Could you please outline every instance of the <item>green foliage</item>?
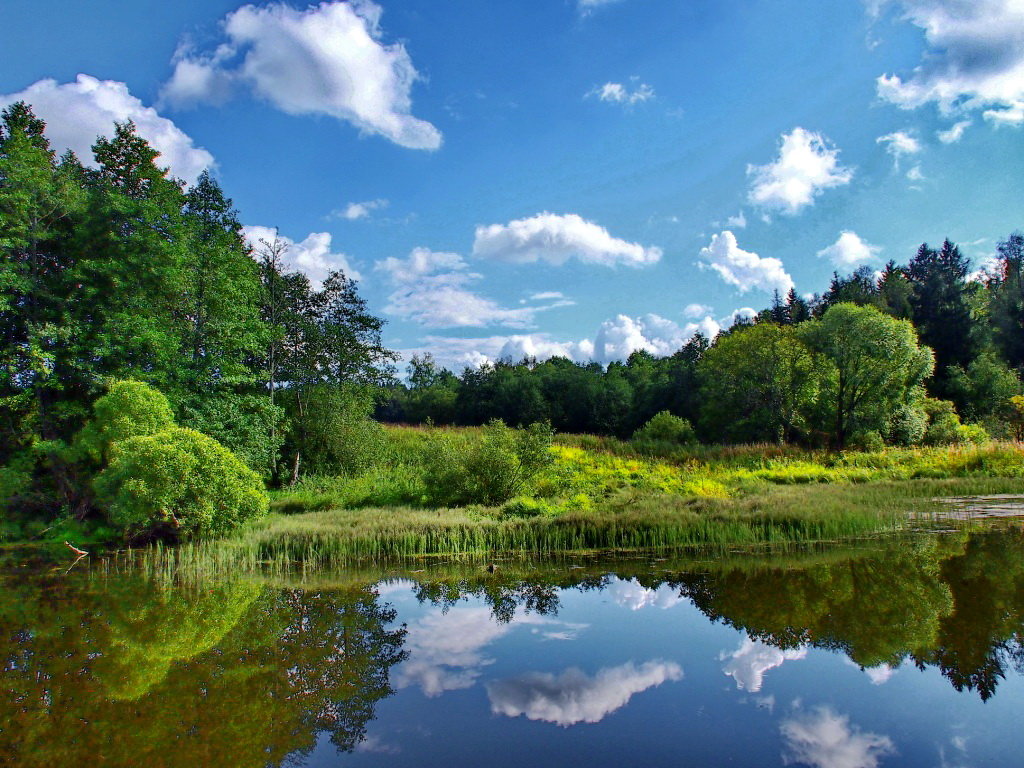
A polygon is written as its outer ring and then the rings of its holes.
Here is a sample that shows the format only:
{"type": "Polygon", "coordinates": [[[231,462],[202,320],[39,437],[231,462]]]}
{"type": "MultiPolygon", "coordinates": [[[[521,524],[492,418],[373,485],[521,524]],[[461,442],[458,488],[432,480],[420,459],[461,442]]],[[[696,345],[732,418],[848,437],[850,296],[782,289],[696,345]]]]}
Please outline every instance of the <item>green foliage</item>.
{"type": "Polygon", "coordinates": [[[231,450],[250,467],[266,478],[271,477],[277,465],[284,437],[283,427],[285,420],[283,409],[271,404],[265,395],[241,394],[227,390],[208,394],[202,397],[196,396],[188,398],[179,408],[179,423],[183,426],[195,429],[212,437],[231,450]]]}
{"type": "Polygon", "coordinates": [[[551,451],[552,432],[549,424],[535,423],[526,428],[511,428],[495,419],[486,426],[482,440],[471,446],[460,445],[450,435],[442,434],[433,436],[424,471],[424,483],[428,499],[433,503],[442,505],[499,504],[519,494],[525,486],[554,460],[551,451]]]}
{"type": "Polygon", "coordinates": [[[951,445],[960,441],[961,422],[953,403],[948,401],[929,398],[925,403],[925,409],[929,418],[928,428],[924,437],[924,443],[928,445],[951,445]]]}
{"type": "Polygon", "coordinates": [[[213,439],[194,430],[178,427],[172,427],[154,434],[129,438],[112,445],[110,464],[95,478],[94,485],[99,503],[113,524],[124,531],[129,539],[169,535],[182,540],[221,535],[266,512],[269,500],[258,475],[246,466],[226,448],[213,439]]]}
{"type": "Polygon", "coordinates": [[[76,436],[74,443],[75,450],[96,464],[102,464],[109,460],[111,448],[114,444],[132,437],[151,435],[165,430],[174,425],[174,416],[168,399],[160,392],[149,385],[138,381],[115,381],[109,387],[107,393],[97,399],[93,406],[93,417],[76,436]]]}
{"type": "Polygon", "coordinates": [[[928,414],[918,403],[905,403],[896,407],[891,416],[889,435],[890,440],[894,445],[907,446],[919,444],[924,438],[928,425],[928,414]]]}
{"type": "Polygon", "coordinates": [[[283,398],[289,415],[290,427],[285,447],[285,470],[292,470],[295,453],[300,453],[300,467],[304,472],[314,474],[352,474],[366,469],[382,459],[384,436],[380,425],[371,419],[374,403],[372,390],[366,387],[317,385],[304,390],[286,391],[283,398]]]}
{"type": "Polygon", "coordinates": [[[667,411],[661,411],[656,414],[642,427],[633,433],[632,441],[637,442],[658,442],[685,445],[696,443],[697,439],[695,431],[690,423],[686,420],[674,415],[667,411]]]}

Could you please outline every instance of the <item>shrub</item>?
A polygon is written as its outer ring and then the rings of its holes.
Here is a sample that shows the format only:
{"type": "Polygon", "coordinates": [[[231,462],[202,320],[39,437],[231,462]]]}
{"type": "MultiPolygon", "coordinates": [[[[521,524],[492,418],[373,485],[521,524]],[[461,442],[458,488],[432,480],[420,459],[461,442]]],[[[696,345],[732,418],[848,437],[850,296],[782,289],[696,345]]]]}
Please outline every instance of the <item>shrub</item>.
{"type": "Polygon", "coordinates": [[[921,442],[925,435],[928,425],[928,415],[920,406],[906,405],[897,406],[890,420],[890,441],[894,444],[904,446],[916,445],[921,442]]]}
{"type": "Polygon", "coordinates": [[[929,417],[929,422],[923,442],[928,445],[950,445],[959,442],[961,424],[960,419],[955,410],[953,403],[949,401],[929,398],[925,402],[925,408],[929,417]]]}
{"type": "Polygon", "coordinates": [[[341,472],[351,474],[364,470],[380,460],[384,449],[384,431],[371,417],[374,408],[373,393],[368,388],[352,386],[335,387],[323,385],[311,388],[304,393],[296,391],[288,405],[292,429],[286,449],[285,462],[290,472],[296,452],[300,451],[300,468],[304,473],[325,474],[341,472]]]}
{"type": "Polygon", "coordinates": [[[161,392],[141,381],[114,381],[109,387],[107,393],[97,399],[93,406],[94,417],[78,433],[74,442],[75,452],[97,464],[107,463],[112,445],[128,438],[151,435],[174,426],[174,417],[169,401],[161,392]]]}
{"type": "Polygon", "coordinates": [[[683,445],[693,444],[698,441],[693,427],[687,420],[674,415],[667,410],[663,410],[655,415],[643,426],[634,432],[632,439],[638,442],[654,442],[675,443],[683,445]]]}
{"type": "Polygon", "coordinates": [[[227,391],[195,397],[179,406],[179,425],[195,429],[215,439],[234,453],[250,467],[265,477],[271,476],[276,468],[283,439],[284,413],[282,409],[272,405],[265,395],[246,395],[227,391]]]}
{"type": "Polygon", "coordinates": [[[94,480],[98,502],[105,510],[111,523],[123,531],[128,539],[169,536],[182,540],[225,534],[245,521],[266,513],[268,498],[258,475],[216,440],[191,429],[172,427],[155,434],[132,437],[115,443],[110,450],[110,463],[94,480]]]}
{"type": "Polygon", "coordinates": [[[548,424],[535,423],[526,428],[512,429],[499,420],[492,420],[485,429],[482,440],[474,446],[458,446],[449,435],[435,436],[426,459],[424,477],[428,500],[438,504],[461,505],[475,503],[492,505],[504,502],[517,495],[531,479],[554,461],[551,452],[552,431],[548,424]]]}
{"type": "Polygon", "coordinates": [[[957,441],[961,443],[970,443],[976,445],[983,445],[989,442],[991,438],[989,434],[983,426],[976,424],[969,424],[959,427],[957,441]]]}

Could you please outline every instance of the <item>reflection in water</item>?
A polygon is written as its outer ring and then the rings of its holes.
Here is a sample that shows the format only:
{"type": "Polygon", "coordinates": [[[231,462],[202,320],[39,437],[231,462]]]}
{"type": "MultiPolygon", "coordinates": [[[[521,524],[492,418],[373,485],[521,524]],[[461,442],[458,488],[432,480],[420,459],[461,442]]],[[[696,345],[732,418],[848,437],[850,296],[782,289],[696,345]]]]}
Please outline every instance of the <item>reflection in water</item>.
{"type": "Polygon", "coordinates": [[[807,712],[799,712],[784,721],[780,728],[786,747],[783,758],[786,765],[794,763],[821,768],[877,768],[881,758],[895,753],[895,748],[891,739],[887,736],[862,731],[856,726],[850,724],[848,717],[837,714],[830,707],[822,706],[807,712]]]}
{"type": "MultiPolygon", "coordinates": [[[[956,691],[974,691],[970,698],[990,699],[1010,672],[1024,672],[1024,540],[1019,529],[902,539],[811,552],[666,562],[645,557],[569,567],[568,562],[506,563],[494,574],[471,564],[436,565],[403,581],[380,582],[380,571],[343,573],[339,585],[316,589],[284,579],[272,584],[255,579],[210,584],[162,585],[123,573],[109,576],[0,570],[0,761],[26,767],[87,764],[276,766],[318,759],[319,749],[366,757],[396,752],[395,731],[366,733],[380,703],[400,688],[438,708],[462,695],[487,719],[466,728],[525,727],[560,733],[549,726],[599,722],[615,711],[643,710],[647,701],[685,702],[697,715],[729,686],[720,686],[723,672],[751,697],[750,711],[763,718],[781,716],[761,754],[814,766],[876,766],[894,754],[896,732],[842,703],[795,705],[794,699],[819,692],[791,686],[820,667],[821,650],[842,654],[878,686],[903,665],[938,670],[956,691]],[[682,661],[687,664],[688,683],[664,687],[667,699],[649,692],[682,677],[682,661]],[[402,626],[390,600],[404,601],[412,614],[402,626]],[[695,622],[693,609],[693,605],[719,626],[695,622]],[[795,660],[791,675],[769,672],[795,660]],[[691,645],[715,636],[699,654],[691,645]]],[[[953,764],[963,751],[945,732],[931,754],[953,764]]],[[[860,696],[885,694],[866,685],[860,696]]]]}
{"type": "Polygon", "coordinates": [[[558,676],[536,672],[509,679],[488,682],[487,691],[493,713],[514,717],[525,715],[528,719],[549,722],[562,726],[568,726],[580,723],[596,723],[612,712],[624,706],[636,694],[669,681],[679,681],[683,675],[682,669],[677,663],[661,661],[648,661],[638,666],[631,662],[616,667],[601,669],[592,678],[577,668],[568,669],[558,676]]]}
{"type": "Polygon", "coordinates": [[[362,738],[377,701],[389,695],[388,669],[402,659],[403,630],[387,630],[394,613],[378,606],[376,596],[369,588],[327,593],[269,589],[252,583],[231,584],[197,592],[161,589],[142,581],[123,577],[95,588],[58,580],[30,586],[9,580],[0,607],[0,685],[0,755],[19,766],[100,765],[276,765],[313,749],[318,734],[327,734],[339,750],[350,750],[362,738]]]}
{"type": "Polygon", "coordinates": [[[734,679],[738,689],[756,693],[761,690],[766,672],[782,665],[786,661],[804,659],[807,653],[807,648],[789,649],[778,649],[759,640],[752,640],[748,637],[743,639],[738,649],[728,654],[720,654],[719,659],[727,662],[723,667],[723,672],[734,679]]]}

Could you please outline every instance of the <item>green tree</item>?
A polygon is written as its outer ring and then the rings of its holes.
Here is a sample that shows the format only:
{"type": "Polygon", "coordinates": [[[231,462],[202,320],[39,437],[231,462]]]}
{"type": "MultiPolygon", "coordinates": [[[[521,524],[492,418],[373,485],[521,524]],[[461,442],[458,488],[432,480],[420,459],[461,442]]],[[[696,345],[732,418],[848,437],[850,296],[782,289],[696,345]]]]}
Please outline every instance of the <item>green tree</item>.
{"type": "Polygon", "coordinates": [[[861,307],[851,304],[839,304],[832,307],[818,320],[807,323],[800,328],[801,336],[819,361],[823,375],[817,406],[821,427],[831,435],[834,444],[841,449],[854,434],[870,432],[884,433],[896,409],[913,401],[922,383],[933,371],[932,351],[919,345],[916,332],[909,322],[891,317],[871,307],[861,307]]]}

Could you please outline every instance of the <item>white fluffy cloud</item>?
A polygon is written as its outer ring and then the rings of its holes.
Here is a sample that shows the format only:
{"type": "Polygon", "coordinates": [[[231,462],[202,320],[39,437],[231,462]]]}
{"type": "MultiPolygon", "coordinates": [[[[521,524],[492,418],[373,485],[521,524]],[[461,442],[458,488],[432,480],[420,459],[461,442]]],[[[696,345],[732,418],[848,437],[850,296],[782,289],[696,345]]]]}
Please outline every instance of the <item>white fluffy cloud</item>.
{"type": "Polygon", "coordinates": [[[53,79],[40,80],[19,92],[0,96],[0,108],[23,100],[32,106],[35,113],[47,123],[46,134],[52,146],[59,152],[71,148],[85,164],[93,164],[92,147],[99,135],[112,136],[115,122],[133,121],[139,134],[161,153],[156,162],[160,167],[169,167],[173,175],[192,184],[201,172],[214,164],[213,156],[203,148],[196,147],[192,139],[169,120],[131,94],[125,83],[79,74],[75,82],[59,84],[53,79]]]}
{"type": "MultiPolygon", "coordinates": [[[[880,97],[906,109],[912,109],[933,102],[945,113],[983,108],[985,117],[996,122],[1018,124],[1024,122],[1024,4],[1017,0],[891,0],[901,11],[904,19],[924,30],[927,49],[921,63],[906,77],[890,74],[880,76],[876,82],[880,97]]],[[[878,6],[890,4],[887,0],[882,0],[878,6]]]]}
{"type": "Polygon", "coordinates": [[[655,247],[646,247],[611,236],[606,229],[575,214],[560,215],[544,212],[531,217],[512,221],[507,224],[496,224],[476,227],[473,251],[474,256],[518,263],[532,263],[544,261],[554,265],[562,265],[572,257],[584,263],[611,266],[622,264],[634,267],[646,266],[657,262],[662,257],[662,249],[655,247]]]}
{"type": "Polygon", "coordinates": [[[867,263],[876,260],[881,247],[867,243],[853,231],[843,230],[835,243],[817,252],[817,257],[829,259],[837,269],[850,270],[867,263]]]}
{"type": "Polygon", "coordinates": [[[520,677],[492,682],[486,685],[492,713],[515,717],[525,715],[528,719],[554,723],[564,727],[581,723],[596,723],[623,706],[636,694],[669,681],[679,681],[683,675],[681,667],[677,663],[661,661],[648,661],[638,666],[631,662],[615,667],[601,669],[592,678],[577,668],[568,669],[558,676],[547,673],[530,673],[520,677]]]}
{"type": "Polygon", "coordinates": [[[839,149],[830,146],[824,136],[796,126],[789,134],[782,134],[778,159],[766,165],[748,165],[747,172],[752,178],[752,183],[748,196],[750,202],[763,207],[777,209],[787,214],[795,214],[812,203],[823,190],[849,183],[853,175],[853,170],[839,165],[839,149]]]}
{"type": "Polygon", "coordinates": [[[681,325],[653,313],[641,317],[617,316],[601,323],[593,339],[570,341],[553,339],[547,334],[520,334],[470,338],[460,338],[445,336],[427,336],[421,340],[421,346],[400,350],[405,360],[416,354],[432,353],[438,364],[455,371],[505,359],[516,361],[529,357],[542,361],[554,357],[562,357],[581,363],[596,361],[605,364],[615,360],[624,361],[633,351],[644,350],[659,356],[671,355],[699,332],[712,339],[721,331],[720,324],[710,316],[681,325]]]}
{"type": "Polygon", "coordinates": [[[881,758],[896,753],[890,737],[874,733],[861,731],[858,727],[850,725],[848,717],[839,715],[825,705],[806,713],[799,713],[783,722],[780,727],[787,749],[783,756],[786,764],[802,764],[818,768],[877,768],[881,758]]]}
{"type": "Polygon", "coordinates": [[[631,90],[629,85],[607,81],[605,84],[596,87],[586,94],[587,97],[596,97],[601,101],[631,106],[654,98],[655,94],[653,87],[645,83],[636,83],[631,90]]]}
{"type": "Polygon", "coordinates": [[[733,678],[739,690],[756,693],[761,690],[766,672],[778,667],[787,661],[804,659],[807,652],[805,648],[782,650],[758,641],[744,638],[738,649],[730,653],[720,653],[719,660],[727,662],[723,665],[723,673],[733,678]]]}
{"type": "Polygon", "coordinates": [[[644,588],[636,579],[624,580],[614,576],[607,588],[607,595],[618,605],[634,611],[649,607],[668,609],[683,601],[679,591],[666,584],[661,585],[655,589],[644,588]]]}
{"type": "Polygon", "coordinates": [[[352,221],[367,218],[369,218],[373,211],[385,208],[389,205],[389,201],[385,199],[375,199],[361,202],[351,202],[341,209],[333,214],[341,218],[352,221]]]}
{"type": "Polygon", "coordinates": [[[972,124],[972,120],[963,120],[955,123],[947,130],[937,132],[936,136],[942,143],[947,144],[958,142],[963,136],[967,128],[972,124]]]}
{"type": "Polygon", "coordinates": [[[183,106],[203,101],[222,102],[234,86],[241,83],[285,113],[296,115],[326,115],[350,122],[366,133],[381,135],[402,146],[415,149],[437,149],[441,144],[441,134],[433,124],[411,116],[411,87],[420,78],[403,44],[383,44],[380,23],[382,9],[370,0],[354,2],[324,2],[301,11],[282,3],[244,6],[226,16],[222,24],[227,41],[210,54],[182,48],[176,57],[174,74],[161,93],[163,101],[183,106]]]}
{"type": "Polygon", "coordinates": [[[781,260],[770,257],[760,257],[757,253],[741,250],[735,236],[730,230],[725,230],[720,233],[713,235],[709,244],[700,251],[701,260],[699,264],[701,268],[712,269],[727,283],[736,287],[741,294],[756,288],[770,293],[776,290],[783,294],[794,286],[792,278],[785,270],[781,260]]]}
{"type": "Polygon", "coordinates": [[[503,307],[493,300],[479,295],[468,288],[470,284],[482,278],[481,274],[468,271],[466,261],[458,254],[432,251],[425,248],[415,248],[406,259],[390,258],[377,262],[376,269],[387,274],[394,289],[383,311],[431,328],[454,327],[482,327],[497,325],[513,328],[528,328],[533,326],[535,314],[540,311],[570,305],[571,301],[560,299],[544,306],[529,306],[512,309],[503,307]]]}
{"type": "Polygon", "coordinates": [[[684,308],[682,313],[684,317],[691,318],[699,318],[711,315],[714,309],[711,306],[698,303],[691,303],[684,308]]]}
{"type": "Polygon", "coordinates": [[[264,245],[260,242],[273,243],[276,237],[280,243],[285,245],[284,261],[287,269],[296,270],[306,275],[314,286],[318,287],[331,271],[339,270],[352,280],[359,280],[363,277],[350,263],[347,256],[343,253],[332,251],[332,235],[326,232],[310,233],[303,241],[297,241],[279,234],[272,228],[261,226],[245,226],[242,231],[248,243],[257,251],[264,245]]]}
{"type": "Polygon", "coordinates": [[[727,327],[730,327],[738,322],[743,322],[751,320],[757,316],[759,312],[755,309],[750,307],[742,307],[734,310],[727,319],[727,327]]]}

